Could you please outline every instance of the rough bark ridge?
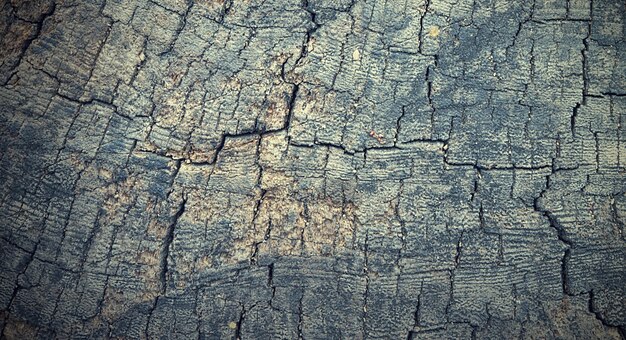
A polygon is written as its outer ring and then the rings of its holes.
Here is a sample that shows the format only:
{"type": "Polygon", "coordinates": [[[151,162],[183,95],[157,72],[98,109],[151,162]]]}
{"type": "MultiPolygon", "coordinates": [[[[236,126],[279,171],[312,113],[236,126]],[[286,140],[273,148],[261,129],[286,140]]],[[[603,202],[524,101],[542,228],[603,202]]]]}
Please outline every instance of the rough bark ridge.
{"type": "Polygon", "coordinates": [[[394,0],[161,0],[139,1],[5,0],[0,3],[0,256],[0,332],[6,338],[279,338],[623,338],[626,330],[626,164],[626,10],[623,2],[612,0],[426,0],[406,1],[394,0]]]}

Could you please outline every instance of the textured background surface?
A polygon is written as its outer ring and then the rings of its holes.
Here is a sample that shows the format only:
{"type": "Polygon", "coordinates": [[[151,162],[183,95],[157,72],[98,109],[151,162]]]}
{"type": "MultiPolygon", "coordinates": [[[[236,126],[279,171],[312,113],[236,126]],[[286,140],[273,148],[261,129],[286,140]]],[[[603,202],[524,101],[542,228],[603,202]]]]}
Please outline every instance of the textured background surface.
{"type": "Polygon", "coordinates": [[[199,0],[105,1],[2,0],[0,4],[0,327],[3,338],[129,337],[326,339],[331,338],[623,338],[626,331],[626,77],[625,4],[617,0],[409,0],[199,0]]]}

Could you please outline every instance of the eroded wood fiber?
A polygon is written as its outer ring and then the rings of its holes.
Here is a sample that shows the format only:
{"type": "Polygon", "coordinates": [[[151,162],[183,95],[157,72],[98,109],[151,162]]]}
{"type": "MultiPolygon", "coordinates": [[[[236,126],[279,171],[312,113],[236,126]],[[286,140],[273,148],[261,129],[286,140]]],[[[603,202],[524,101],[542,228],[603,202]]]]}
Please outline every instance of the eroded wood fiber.
{"type": "Polygon", "coordinates": [[[0,253],[0,330],[2,338],[239,338],[243,339],[488,338],[624,338],[626,331],[626,166],[626,76],[625,5],[614,0],[461,0],[383,1],[271,0],[31,1],[7,0],[0,4],[0,253]]]}

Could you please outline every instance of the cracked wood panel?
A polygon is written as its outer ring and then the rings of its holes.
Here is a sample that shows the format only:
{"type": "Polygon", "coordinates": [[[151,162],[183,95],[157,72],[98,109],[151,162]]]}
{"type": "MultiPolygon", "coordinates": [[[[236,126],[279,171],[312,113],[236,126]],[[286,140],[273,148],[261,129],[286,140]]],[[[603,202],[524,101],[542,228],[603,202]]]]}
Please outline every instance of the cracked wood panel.
{"type": "Polygon", "coordinates": [[[0,218],[0,329],[2,338],[345,338],[624,338],[626,334],[626,182],[624,117],[626,113],[625,4],[611,0],[457,0],[388,1],[264,0],[164,0],[136,1],[8,0],[0,3],[0,218]]]}

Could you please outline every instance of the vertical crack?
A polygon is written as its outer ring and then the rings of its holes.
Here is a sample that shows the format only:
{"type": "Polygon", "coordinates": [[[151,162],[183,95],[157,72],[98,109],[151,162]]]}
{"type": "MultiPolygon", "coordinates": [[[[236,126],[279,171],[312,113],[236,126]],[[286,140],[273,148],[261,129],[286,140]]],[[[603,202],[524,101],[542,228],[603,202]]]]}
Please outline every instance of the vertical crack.
{"type": "Polygon", "coordinates": [[[273,300],[275,296],[276,291],[276,287],[273,282],[274,270],[274,263],[272,262],[267,266],[268,268],[268,276],[267,285],[271,290],[271,296],[269,301],[268,304],[270,308],[274,308],[273,304],[273,300]]]}
{"type": "Polygon", "coordinates": [[[21,63],[26,53],[34,41],[40,37],[43,27],[44,22],[50,17],[53,16],[56,10],[56,2],[52,2],[52,3],[48,11],[44,13],[40,20],[36,21],[36,27],[35,32],[32,37],[26,40],[23,45],[16,62],[12,72],[6,79],[2,85],[6,86],[10,83],[13,76],[17,73],[17,69],[21,63]]]}
{"type": "Polygon", "coordinates": [[[302,329],[303,323],[303,308],[304,290],[298,302],[298,323],[297,327],[298,339],[303,339],[303,327],[302,329]]]}
{"type": "Polygon", "coordinates": [[[593,289],[588,292],[589,296],[588,305],[588,311],[594,315],[596,319],[600,321],[605,327],[612,328],[616,328],[622,339],[626,339],[626,327],[610,323],[605,317],[601,311],[596,310],[594,303],[594,293],[593,289]]]}
{"type": "Polygon", "coordinates": [[[300,85],[296,84],[293,84],[293,86],[291,96],[289,100],[288,107],[288,112],[283,125],[282,130],[285,130],[288,136],[291,122],[293,115],[296,99],[298,95],[300,89],[300,85]]]}
{"type": "Polygon", "coordinates": [[[393,143],[394,143],[393,146],[396,147],[399,139],[400,130],[401,126],[401,122],[404,117],[405,117],[406,111],[406,107],[407,106],[403,105],[401,107],[401,115],[399,116],[398,117],[396,121],[396,129],[394,138],[393,143]]]}
{"type": "MultiPolygon", "coordinates": [[[[415,311],[413,317],[414,315],[414,327],[418,327],[420,324],[422,296],[423,294],[424,279],[422,279],[420,285],[420,290],[417,299],[417,303],[415,311]]],[[[409,334],[409,339],[411,338],[411,334],[409,334]]]]}
{"type": "Polygon", "coordinates": [[[454,287],[455,271],[456,267],[454,268],[449,270],[449,279],[450,283],[449,290],[449,300],[445,308],[446,322],[450,323],[450,309],[452,306],[454,298],[454,287]]]}
{"type": "Polygon", "coordinates": [[[562,289],[565,295],[572,295],[569,285],[569,280],[567,272],[567,268],[571,255],[571,249],[573,245],[572,241],[568,237],[565,228],[559,223],[555,215],[551,211],[547,210],[540,206],[540,200],[545,192],[550,186],[550,180],[549,182],[550,174],[547,177],[546,187],[537,198],[535,198],[533,205],[534,210],[542,214],[548,220],[550,227],[556,230],[558,239],[567,246],[561,260],[561,271],[562,289]]]}
{"type": "Polygon", "coordinates": [[[432,0],[426,0],[424,6],[424,11],[422,15],[420,17],[419,24],[420,22],[419,39],[418,50],[420,54],[424,54],[422,49],[423,45],[424,29],[424,19],[426,15],[428,12],[431,1],[432,0]]]}
{"type": "MultiPolygon", "coordinates": [[[[431,65],[429,65],[426,70],[425,79],[426,77],[427,90],[427,94],[428,104],[431,110],[430,122],[431,124],[431,139],[434,139],[435,129],[435,122],[436,108],[433,102],[433,82],[431,78],[431,65]]],[[[438,61],[437,56],[435,56],[435,67],[438,61]]]]}
{"type": "MultiPolygon", "coordinates": [[[[582,99],[578,104],[573,108],[571,118],[570,117],[572,138],[576,138],[575,131],[576,133],[576,120],[581,106],[586,105],[586,100],[589,95],[589,76],[588,72],[589,68],[588,56],[587,55],[589,52],[589,41],[591,34],[591,22],[589,22],[587,29],[588,29],[587,36],[582,39],[584,48],[581,50],[582,60],[582,76],[583,80],[582,99]]],[[[593,3],[591,1],[590,6],[591,12],[593,3]]]]}
{"type": "Polygon", "coordinates": [[[365,257],[364,262],[364,266],[365,288],[363,295],[362,322],[363,335],[363,339],[367,338],[366,326],[367,314],[368,313],[367,308],[370,281],[369,277],[368,256],[369,249],[368,248],[368,240],[369,238],[368,231],[366,231],[366,234],[364,246],[364,255],[365,257]]]}
{"type": "MultiPolygon", "coordinates": [[[[461,255],[463,247],[463,241],[462,243],[464,231],[461,231],[461,233],[456,246],[456,251],[454,260],[455,264],[454,269],[456,269],[459,267],[461,258],[461,255]]],[[[481,212],[482,210],[482,204],[481,206],[481,212]]]]}
{"type": "Polygon", "coordinates": [[[246,310],[245,305],[242,305],[242,308],[239,317],[238,321],[236,322],[235,333],[235,338],[236,340],[240,340],[241,338],[241,328],[247,311],[246,310]]]}
{"type": "MultiPolygon", "coordinates": [[[[166,230],[166,234],[163,240],[159,258],[159,272],[160,290],[149,309],[146,324],[144,330],[144,336],[148,339],[150,338],[148,332],[153,314],[157,307],[160,299],[163,296],[167,293],[167,278],[169,271],[169,265],[168,260],[175,233],[175,229],[181,216],[184,214],[188,197],[183,192],[182,198],[174,214],[171,218],[171,221],[166,230]]],[[[182,160],[177,160],[171,178],[170,187],[173,188],[177,176],[180,170],[182,164],[182,160]]],[[[173,191],[171,188],[167,195],[167,199],[168,201],[173,191]]]]}
{"type": "Polygon", "coordinates": [[[596,166],[596,173],[598,173],[600,169],[600,151],[599,134],[598,132],[594,132],[593,134],[595,142],[595,150],[596,156],[595,154],[596,166]]]}
{"type": "Polygon", "coordinates": [[[183,194],[183,197],[172,220],[167,229],[166,234],[161,251],[160,256],[160,272],[161,290],[161,294],[165,294],[167,286],[167,275],[169,271],[168,263],[168,259],[170,254],[171,245],[173,241],[174,237],[175,229],[179,219],[185,211],[187,200],[187,196],[183,194]]]}

